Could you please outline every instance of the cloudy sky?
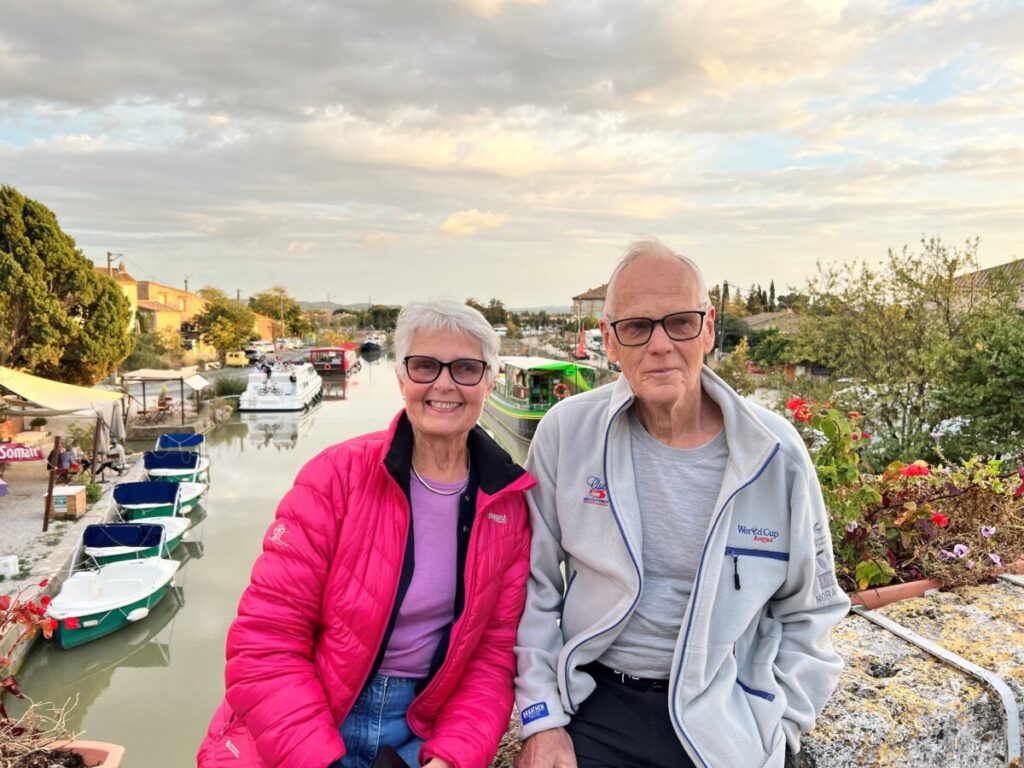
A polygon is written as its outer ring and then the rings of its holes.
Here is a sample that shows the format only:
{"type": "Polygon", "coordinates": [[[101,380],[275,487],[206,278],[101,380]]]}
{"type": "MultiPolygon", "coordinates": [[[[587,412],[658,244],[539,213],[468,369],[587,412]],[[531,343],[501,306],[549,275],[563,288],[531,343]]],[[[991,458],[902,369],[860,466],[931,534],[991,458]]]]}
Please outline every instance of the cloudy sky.
{"type": "Polygon", "coordinates": [[[915,246],[924,234],[956,245],[978,235],[985,267],[1024,255],[1024,5],[1017,0],[924,2],[555,0],[89,0],[5,4],[0,31],[0,181],[49,206],[88,256],[103,263],[106,251],[121,253],[135,278],[253,293],[279,283],[304,300],[399,302],[430,295],[502,299],[513,307],[568,303],[572,295],[604,282],[623,246],[635,235],[654,235],[703,264],[709,281],[800,287],[818,260],[881,259],[889,247],[915,246]]]}

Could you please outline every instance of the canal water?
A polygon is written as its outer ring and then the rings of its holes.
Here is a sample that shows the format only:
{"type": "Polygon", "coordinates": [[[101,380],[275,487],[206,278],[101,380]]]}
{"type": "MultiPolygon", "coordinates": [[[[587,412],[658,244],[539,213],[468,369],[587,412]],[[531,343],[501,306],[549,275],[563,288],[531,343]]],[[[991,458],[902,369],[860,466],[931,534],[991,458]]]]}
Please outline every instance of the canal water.
{"type": "Polygon", "coordinates": [[[175,579],[176,587],[146,619],[100,640],[64,652],[53,643],[41,643],[31,655],[19,677],[22,689],[37,701],[61,702],[77,694],[78,700],[68,719],[69,728],[86,738],[119,743],[128,748],[124,768],[177,768],[194,764],[194,757],[212,713],[222,698],[225,636],[277,503],[290,486],[299,468],[324,448],[350,437],[385,428],[402,405],[391,360],[382,359],[368,363],[347,381],[344,390],[336,384],[324,401],[305,414],[238,414],[208,436],[212,480],[205,499],[205,518],[189,532],[187,550],[177,557],[185,561],[175,579]]]}

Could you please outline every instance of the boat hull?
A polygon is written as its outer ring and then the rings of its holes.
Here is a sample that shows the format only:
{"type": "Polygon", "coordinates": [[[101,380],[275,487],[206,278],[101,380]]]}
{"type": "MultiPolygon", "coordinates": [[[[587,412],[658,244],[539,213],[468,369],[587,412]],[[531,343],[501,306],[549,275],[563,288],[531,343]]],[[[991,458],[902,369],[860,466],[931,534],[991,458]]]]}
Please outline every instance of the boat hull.
{"type": "Polygon", "coordinates": [[[239,397],[238,411],[243,412],[268,411],[302,411],[315,403],[322,397],[323,381],[312,366],[308,363],[300,370],[278,369],[272,370],[269,379],[261,371],[250,374],[247,390],[239,397]]]}
{"type": "Polygon", "coordinates": [[[97,571],[76,573],[62,586],[61,591],[49,606],[48,615],[57,621],[54,637],[63,649],[73,648],[113,633],[130,623],[143,619],[165,596],[179,567],[178,562],[157,558],[107,564],[97,571]]]}
{"type": "Polygon", "coordinates": [[[168,556],[177,548],[181,541],[184,531],[172,539],[168,539],[163,547],[156,546],[115,555],[96,555],[91,558],[99,565],[104,565],[116,562],[146,558],[168,556]]]}
{"type": "Polygon", "coordinates": [[[532,440],[538,425],[545,411],[523,409],[492,393],[490,397],[485,401],[484,410],[492,420],[498,423],[507,431],[519,438],[528,442],[532,440]]]}

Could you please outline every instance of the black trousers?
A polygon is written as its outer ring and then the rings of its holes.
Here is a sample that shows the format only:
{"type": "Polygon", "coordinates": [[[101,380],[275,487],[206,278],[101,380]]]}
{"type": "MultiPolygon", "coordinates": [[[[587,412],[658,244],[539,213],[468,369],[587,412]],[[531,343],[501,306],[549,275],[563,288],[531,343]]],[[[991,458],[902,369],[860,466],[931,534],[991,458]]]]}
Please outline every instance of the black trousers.
{"type": "Polygon", "coordinates": [[[670,721],[667,685],[663,691],[629,687],[613,675],[611,671],[597,665],[590,665],[587,670],[595,676],[597,688],[582,704],[567,728],[572,739],[579,768],[696,768],[679,741],[670,721]]]}

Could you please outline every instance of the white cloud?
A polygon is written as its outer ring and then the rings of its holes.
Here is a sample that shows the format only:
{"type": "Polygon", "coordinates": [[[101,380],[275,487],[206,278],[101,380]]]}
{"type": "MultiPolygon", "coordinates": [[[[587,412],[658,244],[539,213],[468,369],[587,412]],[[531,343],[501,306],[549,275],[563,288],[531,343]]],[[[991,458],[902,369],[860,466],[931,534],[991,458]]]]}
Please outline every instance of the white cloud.
{"type": "Polygon", "coordinates": [[[501,226],[506,222],[506,215],[487,211],[480,211],[476,209],[457,211],[448,216],[437,229],[440,234],[458,237],[472,235],[484,229],[489,229],[501,226]]]}

